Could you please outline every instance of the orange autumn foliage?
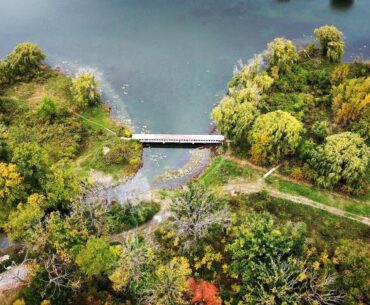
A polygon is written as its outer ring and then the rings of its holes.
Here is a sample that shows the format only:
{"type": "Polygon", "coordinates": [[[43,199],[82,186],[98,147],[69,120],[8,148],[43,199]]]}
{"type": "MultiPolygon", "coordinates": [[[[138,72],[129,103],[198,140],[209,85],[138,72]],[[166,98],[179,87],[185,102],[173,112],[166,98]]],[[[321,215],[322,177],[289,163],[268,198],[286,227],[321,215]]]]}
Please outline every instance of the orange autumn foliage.
{"type": "Polygon", "coordinates": [[[188,281],[189,289],[193,296],[192,300],[192,304],[201,305],[221,305],[221,300],[219,296],[218,295],[218,290],[216,286],[204,280],[201,280],[197,282],[194,278],[190,278],[188,281]]]}

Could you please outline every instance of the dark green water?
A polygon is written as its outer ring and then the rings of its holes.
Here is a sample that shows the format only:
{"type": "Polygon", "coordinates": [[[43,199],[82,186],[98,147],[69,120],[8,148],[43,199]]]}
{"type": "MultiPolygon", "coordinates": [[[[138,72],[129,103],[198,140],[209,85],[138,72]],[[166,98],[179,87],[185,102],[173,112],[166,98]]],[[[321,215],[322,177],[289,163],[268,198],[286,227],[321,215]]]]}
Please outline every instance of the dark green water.
{"type": "MultiPolygon", "coordinates": [[[[226,82],[230,79],[234,65],[240,59],[245,61],[263,50],[268,42],[277,36],[283,36],[299,43],[310,38],[314,28],[324,24],[336,24],[345,34],[347,48],[346,59],[351,60],[354,54],[370,55],[370,0],[344,1],[316,0],[253,0],[84,0],[0,0],[0,56],[4,56],[18,43],[26,40],[38,43],[49,56],[49,63],[61,66],[75,72],[81,68],[95,69],[101,80],[105,95],[114,108],[114,114],[122,120],[130,119],[137,132],[146,131],[156,133],[208,133],[211,127],[209,112],[223,95],[226,82]]],[[[189,149],[157,149],[146,152],[145,165],[140,177],[150,177],[144,184],[150,183],[152,177],[169,168],[175,168],[185,163],[189,156],[189,149]],[[160,160],[152,154],[166,156],[160,160]]]]}

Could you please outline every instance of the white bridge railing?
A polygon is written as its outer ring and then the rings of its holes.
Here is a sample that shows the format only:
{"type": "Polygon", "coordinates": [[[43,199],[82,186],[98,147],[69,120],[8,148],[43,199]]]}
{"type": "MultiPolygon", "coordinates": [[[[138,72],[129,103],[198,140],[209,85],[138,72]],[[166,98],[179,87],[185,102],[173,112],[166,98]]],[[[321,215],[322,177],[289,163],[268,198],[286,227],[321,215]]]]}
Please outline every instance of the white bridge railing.
{"type": "Polygon", "coordinates": [[[190,144],[220,144],[224,142],[225,138],[221,135],[196,135],[174,134],[133,134],[132,139],[140,141],[142,143],[160,143],[165,144],[169,143],[190,144]]]}

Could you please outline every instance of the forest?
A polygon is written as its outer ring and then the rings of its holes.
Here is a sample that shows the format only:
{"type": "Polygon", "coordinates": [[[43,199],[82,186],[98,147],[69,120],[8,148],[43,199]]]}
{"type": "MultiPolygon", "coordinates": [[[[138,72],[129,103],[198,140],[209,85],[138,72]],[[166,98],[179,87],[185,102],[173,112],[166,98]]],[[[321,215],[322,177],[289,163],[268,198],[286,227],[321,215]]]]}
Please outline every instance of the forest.
{"type": "Polygon", "coordinates": [[[128,178],[140,168],[142,149],[140,142],[129,141],[131,130],[111,119],[108,105],[103,102],[98,80],[90,71],[83,71],[72,78],[44,64],[45,55],[36,44],[20,43],[0,64],[0,226],[13,242],[21,246],[0,265],[1,273],[14,264],[27,268],[28,274],[23,285],[4,294],[0,300],[6,304],[21,305],[96,304],[195,305],[290,304],[324,305],[345,304],[370,304],[370,226],[345,216],[350,212],[345,210],[343,216],[274,195],[270,186],[297,191],[324,204],[332,194],[350,202],[351,211],[365,217],[369,216],[370,63],[358,58],[352,63],[342,62],[345,46],[341,32],[333,26],[324,26],[315,30],[316,41],[299,48],[286,38],[277,38],[267,45],[267,50],[247,64],[236,66],[225,96],[211,113],[217,128],[230,142],[219,149],[213,162],[203,174],[182,189],[156,191],[155,200],[109,204],[97,198],[89,202],[84,196],[95,186],[90,173],[100,172],[117,180],[128,178]],[[258,192],[229,194],[224,190],[233,182],[260,181],[262,175],[258,168],[268,168],[279,165],[278,175],[270,176],[258,192]],[[171,215],[155,227],[150,221],[154,215],[167,210],[171,215]]]}

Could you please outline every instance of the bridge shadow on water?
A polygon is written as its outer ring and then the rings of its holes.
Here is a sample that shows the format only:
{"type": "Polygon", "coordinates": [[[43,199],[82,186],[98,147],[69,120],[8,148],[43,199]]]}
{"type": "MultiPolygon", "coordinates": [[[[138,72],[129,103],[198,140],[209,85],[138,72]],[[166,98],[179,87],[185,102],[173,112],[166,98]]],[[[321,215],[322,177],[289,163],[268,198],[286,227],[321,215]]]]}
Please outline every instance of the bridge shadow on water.
{"type": "Polygon", "coordinates": [[[205,144],[197,143],[199,144],[181,143],[164,143],[166,144],[160,143],[143,143],[143,146],[146,148],[162,148],[181,149],[189,149],[204,148],[208,148],[220,145],[221,144],[205,144]]]}

